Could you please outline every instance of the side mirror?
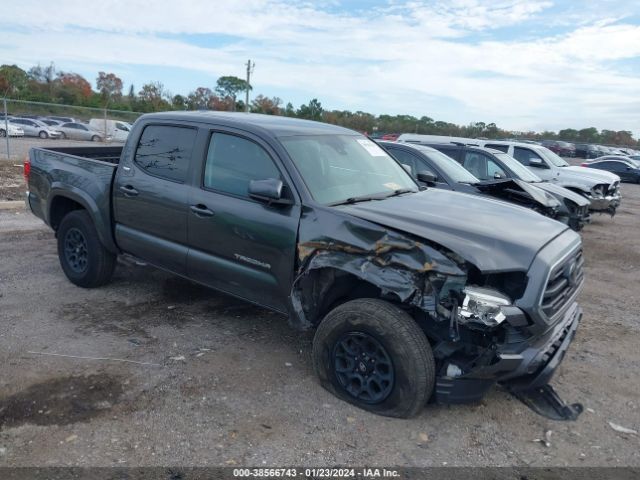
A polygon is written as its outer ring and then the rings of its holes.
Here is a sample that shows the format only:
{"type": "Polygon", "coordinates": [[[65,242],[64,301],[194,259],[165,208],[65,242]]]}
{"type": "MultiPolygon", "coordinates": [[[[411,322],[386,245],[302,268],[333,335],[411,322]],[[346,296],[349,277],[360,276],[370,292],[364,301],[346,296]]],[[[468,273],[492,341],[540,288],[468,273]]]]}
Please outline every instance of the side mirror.
{"type": "Polygon", "coordinates": [[[280,179],[270,178],[269,179],[259,180],[251,180],[249,183],[248,193],[251,198],[271,204],[279,204],[288,205],[294,203],[290,200],[282,197],[283,190],[284,186],[282,181],[280,179]]]}
{"type": "Polygon", "coordinates": [[[418,172],[417,177],[418,181],[428,184],[435,184],[437,180],[437,178],[434,174],[426,172],[418,172]]]}
{"type": "Polygon", "coordinates": [[[547,167],[540,158],[535,157],[531,157],[530,159],[529,157],[529,166],[539,168],[545,168],[547,167]]]}
{"type": "Polygon", "coordinates": [[[504,176],[498,172],[495,172],[493,178],[496,179],[500,179],[504,178],[504,176]]]}

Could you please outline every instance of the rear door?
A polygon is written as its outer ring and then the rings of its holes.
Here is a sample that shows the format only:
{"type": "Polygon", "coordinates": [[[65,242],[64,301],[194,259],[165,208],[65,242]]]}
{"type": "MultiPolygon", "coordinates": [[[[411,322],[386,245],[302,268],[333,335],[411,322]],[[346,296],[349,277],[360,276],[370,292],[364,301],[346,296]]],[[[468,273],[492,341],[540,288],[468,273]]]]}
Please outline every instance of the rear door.
{"type": "Polygon", "coordinates": [[[262,305],[284,312],[293,279],[297,232],[300,216],[300,203],[291,187],[292,183],[271,147],[261,139],[248,133],[220,128],[211,131],[204,157],[203,168],[199,171],[189,196],[188,229],[188,276],[199,282],[262,305]],[[293,201],[293,205],[270,205],[250,198],[248,193],[249,181],[275,178],[283,181],[285,195],[293,201]]]}
{"type": "Polygon", "coordinates": [[[195,127],[159,123],[146,125],[131,155],[126,155],[118,169],[113,189],[116,242],[121,249],[153,264],[180,274],[186,274],[187,244],[188,178],[198,131],[195,127]]]}

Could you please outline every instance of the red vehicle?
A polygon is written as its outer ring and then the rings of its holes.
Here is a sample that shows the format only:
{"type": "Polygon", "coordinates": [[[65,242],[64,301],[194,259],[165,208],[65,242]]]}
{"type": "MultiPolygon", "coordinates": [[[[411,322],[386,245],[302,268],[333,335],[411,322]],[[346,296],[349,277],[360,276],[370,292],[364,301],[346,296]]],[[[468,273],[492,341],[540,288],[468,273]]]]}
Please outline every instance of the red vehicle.
{"type": "Polygon", "coordinates": [[[392,141],[396,141],[400,135],[401,134],[392,133],[394,134],[386,134],[381,137],[381,140],[392,141]]]}

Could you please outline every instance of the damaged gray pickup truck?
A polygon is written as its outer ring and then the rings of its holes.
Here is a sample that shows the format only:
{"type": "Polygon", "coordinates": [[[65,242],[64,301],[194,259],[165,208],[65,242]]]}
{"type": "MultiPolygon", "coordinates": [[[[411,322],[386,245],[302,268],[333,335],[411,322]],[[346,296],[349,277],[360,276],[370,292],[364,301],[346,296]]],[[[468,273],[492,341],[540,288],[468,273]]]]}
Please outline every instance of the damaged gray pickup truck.
{"type": "Polygon", "coordinates": [[[478,400],[498,381],[539,413],[558,419],[576,418],[581,408],[564,404],[547,384],[569,347],[583,314],[575,300],[583,284],[581,238],[565,225],[528,210],[498,201],[418,186],[402,166],[366,137],[336,126],[281,117],[213,112],[176,112],[144,115],[136,122],[124,147],[34,148],[25,162],[29,208],[56,231],[61,268],[72,283],[88,289],[109,283],[119,254],[127,254],[186,278],[287,315],[295,328],[316,329],[313,345],[313,363],[322,385],[340,398],[378,414],[407,418],[418,413],[428,401],[454,403],[478,400]]]}

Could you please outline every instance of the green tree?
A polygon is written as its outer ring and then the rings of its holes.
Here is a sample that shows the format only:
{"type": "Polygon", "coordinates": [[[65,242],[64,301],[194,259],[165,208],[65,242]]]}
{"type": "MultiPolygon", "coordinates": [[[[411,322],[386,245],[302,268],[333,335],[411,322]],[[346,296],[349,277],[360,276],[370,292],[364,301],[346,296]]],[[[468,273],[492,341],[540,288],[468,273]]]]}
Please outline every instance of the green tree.
{"type": "Polygon", "coordinates": [[[15,65],[5,65],[0,66],[0,96],[6,96],[19,97],[21,92],[22,92],[28,87],[28,73],[15,65]]]}
{"type": "Polygon", "coordinates": [[[233,110],[235,109],[238,93],[248,90],[252,90],[252,87],[244,80],[234,76],[224,76],[219,78],[218,78],[215,89],[215,92],[222,97],[232,99],[233,110]]]}
{"type": "Polygon", "coordinates": [[[320,121],[322,120],[323,109],[321,103],[315,98],[310,101],[308,105],[301,105],[296,113],[297,117],[311,120],[320,121]]]}

